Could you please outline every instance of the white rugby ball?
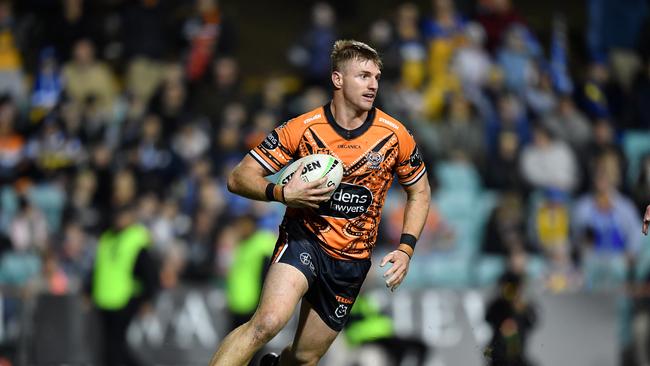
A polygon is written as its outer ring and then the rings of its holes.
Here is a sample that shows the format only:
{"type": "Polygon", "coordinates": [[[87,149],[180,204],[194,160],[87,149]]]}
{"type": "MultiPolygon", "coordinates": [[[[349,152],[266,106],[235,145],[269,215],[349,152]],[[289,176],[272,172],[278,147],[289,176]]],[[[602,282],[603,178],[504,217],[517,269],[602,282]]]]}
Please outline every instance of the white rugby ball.
{"type": "Polygon", "coordinates": [[[300,177],[304,182],[309,182],[317,180],[325,176],[329,177],[322,187],[327,187],[332,186],[336,189],[339,185],[343,176],[343,165],[340,160],[330,155],[324,154],[312,154],[299,159],[295,161],[291,164],[283,171],[278,180],[278,184],[287,184],[291,179],[300,164],[304,164],[302,170],[300,177]]]}

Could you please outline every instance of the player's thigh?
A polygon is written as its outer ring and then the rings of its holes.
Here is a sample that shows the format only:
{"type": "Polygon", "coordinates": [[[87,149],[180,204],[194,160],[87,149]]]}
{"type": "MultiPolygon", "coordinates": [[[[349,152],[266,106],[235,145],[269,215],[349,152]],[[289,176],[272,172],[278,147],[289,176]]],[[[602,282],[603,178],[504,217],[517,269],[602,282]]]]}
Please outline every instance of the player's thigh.
{"type": "Polygon", "coordinates": [[[308,301],[303,300],[301,309],[299,322],[292,347],[292,354],[299,360],[311,359],[315,358],[318,359],[325,354],[339,333],[332,329],[326,324],[312,307],[308,301]]]}
{"type": "Polygon", "coordinates": [[[299,270],[292,266],[284,263],[273,263],[269,269],[264,284],[259,305],[252,319],[256,325],[260,325],[266,328],[273,328],[282,327],[291,317],[296,306],[309,287],[306,277],[299,270]]]}

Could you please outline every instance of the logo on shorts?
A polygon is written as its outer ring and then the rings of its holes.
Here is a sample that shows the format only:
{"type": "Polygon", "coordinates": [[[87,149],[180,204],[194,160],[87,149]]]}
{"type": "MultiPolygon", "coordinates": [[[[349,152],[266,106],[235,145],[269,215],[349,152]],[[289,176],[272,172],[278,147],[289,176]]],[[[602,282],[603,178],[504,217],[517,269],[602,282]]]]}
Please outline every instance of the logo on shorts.
{"type": "Polygon", "coordinates": [[[346,305],[341,304],[336,308],[335,313],[336,317],[341,318],[342,318],[347,315],[348,306],[346,305]]]}
{"type": "Polygon", "coordinates": [[[315,268],[312,261],[311,257],[309,253],[304,252],[299,255],[300,260],[303,265],[308,266],[312,273],[315,273],[315,268]]]}
{"type": "Polygon", "coordinates": [[[376,170],[380,169],[380,165],[383,161],[384,160],[384,156],[380,153],[375,151],[371,151],[367,153],[366,157],[368,161],[368,169],[376,170]]]}
{"type": "Polygon", "coordinates": [[[354,303],[354,300],[349,298],[346,298],[342,296],[336,295],[335,297],[338,302],[341,303],[346,304],[350,304],[350,305],[354,303]]]}

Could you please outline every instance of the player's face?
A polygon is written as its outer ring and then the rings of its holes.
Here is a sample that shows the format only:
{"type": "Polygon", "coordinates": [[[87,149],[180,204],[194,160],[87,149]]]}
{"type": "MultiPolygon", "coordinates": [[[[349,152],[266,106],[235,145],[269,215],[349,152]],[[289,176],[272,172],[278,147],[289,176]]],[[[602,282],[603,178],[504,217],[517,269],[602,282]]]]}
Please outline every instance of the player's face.
{"type": "Polygon", "coordinates": [[[372,107],[378,91],[378,85],[381,73],[379,68],[375,62],[368,60],[350,60],[344,66],[341,71],[342,80],[341,87],[344,97],[348,103],[362,111],[369,111],[372,107]]]}

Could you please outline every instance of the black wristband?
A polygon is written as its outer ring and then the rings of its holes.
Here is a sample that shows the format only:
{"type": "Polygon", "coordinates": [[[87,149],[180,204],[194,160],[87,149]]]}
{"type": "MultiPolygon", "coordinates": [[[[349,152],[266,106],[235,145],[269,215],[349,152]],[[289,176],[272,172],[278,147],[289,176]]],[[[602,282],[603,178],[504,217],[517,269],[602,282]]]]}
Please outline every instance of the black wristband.
{"type": "Polygon", "coordinates": [[[274,189],[276,185],[277,184],[272,183],[268,183],[265,190],[265,194],[268,201],[276,201],[274,194],[274,189]]]}
{"type": "Polygon", "coordinates": [[[417,239],[414,235],[406,233],[403,233],[400,238],[400,244],[405,244],[409,246],[414,249],[416,245],[417,239]]]}

